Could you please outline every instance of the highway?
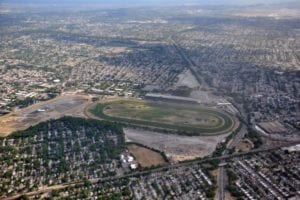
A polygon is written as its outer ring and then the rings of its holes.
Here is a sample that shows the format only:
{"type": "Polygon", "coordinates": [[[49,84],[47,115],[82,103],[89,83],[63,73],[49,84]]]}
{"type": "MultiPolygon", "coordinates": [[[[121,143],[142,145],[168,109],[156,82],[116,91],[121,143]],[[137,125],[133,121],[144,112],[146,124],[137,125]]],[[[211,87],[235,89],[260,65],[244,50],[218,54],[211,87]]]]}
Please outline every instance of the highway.
{"type": "Polygon", "coordinates": [[[227,145],[227,148],[225,149],[231,149],[240,143],[244,137],[247,133],[248,129],[246,125],[245,124],[241,122],[241,129],[239,131],[227,145]]]}
{"type": "MultiPolygon", "coordinates": [[[[194,68],[196,65],[193,61],[189,59],[180,46],[170,37],[169,39],[182,58],[187,64],[187,66],[199,84],[199,85],[203,85],[207,86],[203,80],[202,79],[196,72],[194,68]]],[[[220,164],[218,178],[218,186],[217,199],[222,200],[226,199],[225,198],[225,189],[226,183],[224,169],[224,161],[222,160],[220,164]]],[[[234,147],[241,142],[242,138],[244,137],[247,132],[247,126],[243,123],[240,131],[239,131],[227,145],[226,149],[224,150],[222,155],[225,156],[228,154],[228,150],[234,147]]]]}
{"type": "Polygon", "coordinates": [[[196,79],[199,85],[202,86],[200,85],[207,87],[208,87],[208,86],[196,72],[194,67],[200,68],[192,61],[192,60],[188,58],[188,57],[184,52],[180,46],[173,40],[175,39],[172,39],[172,36],[167,39],[169,40],[171,44],[172,43],[174,47],[177,51],[183,60],[187,63],[187,67],[191,72],[196,79]]]}
{"type": "MultiPolygon", "coordinates": [[[[277,150],[284,147],[288,147],[300,144],[300,141],[296,141],[288,144],[280,145],[275,146],[266,148],[261,148],[253,150],[246,152],[236,153],[228,155],[224,155],[217,157],[213,157],[202,159],[189,161],[166,166],[148,170],[140,171],[136,171],[128,174],[117,176],[103,178],[95,179],[88,180],[92,183],[98,183],[118,180],[120,179],[138,176],[145,175],[152,173],[162,172],[163,171],[170,170],[182,167],[186,167],[194,165],[201,164],[216,160],[220,160],[222,164],[222,162],[224,162],[229,159],[233,158],[240,157],[250,154],[262,152],[271,151],[277,150]]],[[[65,188],[69,186],[73,186],[76,184],[84,184],[83,180],[78,182],[73,182],[62,185],[47,187],[32,192],[26,193],[29,196],[33,196],[39,194],[45,193],[46,192],[50,192],[54,190],[61,189],[65,188]]],[[[22,195],[23,194],[16,194],[16,195],[8,197],[1,198],[0,200],[12,200],[16,199],[22,195]]]]}
{"type": "MultiPolygon", "coordinates": [[[[216,160],[220,160],[219,174],[218,179],[218,187],[217,198],[221,200],[225,200],[225,187],[226,183],[225,170],[222,164],[225,164],[226,160],[233,158],[240,157],[250,154],[262,152],[271,151],[277,150],[283,147],[287,147],[295,145],[300,143],[300,141],[291,142],[287,144],[270,147],[265,147],[244,152],[231,154],[228,154],[228,150],[236,146],[240,142],[247,132],[247,126],[243,123],[241,129],[227,145],[226,149],[223,151],[222,156],[214,157],[210,157],[203,159],[199,159],[170,165],[153,169],[141,171],[136,171],[131,173],[118,176],[94,179],[88,180],[92,183],[99,183],[118,180],[120,179],[138,176],[170,170],[182,167],[186,167],[195,165],[205,163],[216,160]]],[[[182,58],[187,62],[189,69],[195,77],[199,84],[201,85],[205,84],[195,71],[194,67],[196,67],[195,63],[188,58],[180,47],[177,45],[175,41],[170,38],[174,46],[179,53],[182,58]]],[[[63,185],[59,185],[55,186],[42,188],[36,191],[31,192],[26,194],[29,196],[33,196],[35,195],[53,191],[54,190],[61,189],[78,184],[84,184],[83,180],[76,182],[71,182],[63,185]]],[[[10,197],[1,198],[1,200],[13,200],[18,198],[23,194],[17,194],[10,197]]],[[[92,118],[97,118],[89,113],[88,110],[93,104],[91,106],[87,107],[84,112],[87,117],[92,118]]]]}
{"type": "MultiPolygon", "coordinates": [[[[216,199],[220,200],[224,200],[225,198],[226,177],[224,167],[225,161],[226,160],[222,160],[220,164],[218,178],[218,186],[217,197],[216,199]]],[[[239,144],[247,132],[247,128],[245,124],[241,123],[242,126],[239,132],[234,136],[232,140],[229,141],[226,148],[223,152],[222,155],[226,156],[228,154],[228,150],[233,148],[238,144],[239,144]]]]}

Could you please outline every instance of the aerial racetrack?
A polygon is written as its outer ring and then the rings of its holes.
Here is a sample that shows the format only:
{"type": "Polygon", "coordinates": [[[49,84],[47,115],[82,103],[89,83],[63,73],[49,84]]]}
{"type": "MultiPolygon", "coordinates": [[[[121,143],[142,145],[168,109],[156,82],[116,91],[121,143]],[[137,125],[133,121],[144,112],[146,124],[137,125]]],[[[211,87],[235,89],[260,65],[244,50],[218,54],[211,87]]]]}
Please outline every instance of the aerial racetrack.
{"type": "Polygon", "coordinates": [[[190,135],[217,135],[227,133],[233,130],[235,120],[230,115],[221,111],[215,109],[203,107],[198,104],[186,104],[170,103],[154,101],[149,101],[133,99],[118,99],[98,103],[91,111],[96,116],[102,119],[122,123],[146,127],[151,127],[173,131],[177,131],[179,133],[190,135]]]}

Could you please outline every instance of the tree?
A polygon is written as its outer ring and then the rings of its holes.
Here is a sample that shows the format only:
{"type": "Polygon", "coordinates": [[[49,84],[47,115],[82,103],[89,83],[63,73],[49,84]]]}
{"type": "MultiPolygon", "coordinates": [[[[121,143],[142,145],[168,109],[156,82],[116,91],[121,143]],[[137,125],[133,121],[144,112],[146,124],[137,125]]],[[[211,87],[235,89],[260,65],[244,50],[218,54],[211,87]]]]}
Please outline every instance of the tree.
{"type": "Polygon", "coordinates": [[[29,200],[29,197],[25,194],[21,195],[18,199],[17,197],[17,200],[29,200]]]}

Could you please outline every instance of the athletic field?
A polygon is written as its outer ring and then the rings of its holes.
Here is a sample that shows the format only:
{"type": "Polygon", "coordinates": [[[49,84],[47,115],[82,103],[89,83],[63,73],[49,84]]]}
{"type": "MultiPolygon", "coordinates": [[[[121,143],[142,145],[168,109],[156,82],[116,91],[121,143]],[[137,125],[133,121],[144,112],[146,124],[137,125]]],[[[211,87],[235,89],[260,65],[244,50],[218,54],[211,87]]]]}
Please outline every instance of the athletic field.
{"type": "Polygon", "coordinates": [[[119,99],[101,103],[98,103],[92,111],[92,113],[101,118],[106,120],[137,125],[156,127],[158,128],[175,130],[183,132],[201,135],[213,135],[225,133],[233,128],[233,119],[227,114],[217,110],[203,107],[198,104],[188,105],[190,104],[180,104],[151,101],[138,100],[132,99],[127,99],[121,100],[119,99]]]}

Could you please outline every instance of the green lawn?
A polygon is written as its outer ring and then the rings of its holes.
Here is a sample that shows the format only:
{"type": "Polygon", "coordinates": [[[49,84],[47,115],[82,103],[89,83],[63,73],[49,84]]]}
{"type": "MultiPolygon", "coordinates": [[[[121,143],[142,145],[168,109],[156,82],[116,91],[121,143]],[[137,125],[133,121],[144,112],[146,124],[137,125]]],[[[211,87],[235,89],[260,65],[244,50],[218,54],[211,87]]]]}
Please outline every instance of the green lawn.
{"type": "Polygon", "coordinates": [[[225,133],[223,132],[232,128],[233,122],[230,116],[222,112],[216,110],[204,108],[197,105],[166,103],[148,101],[138,100],[117,100],[109,102],[99,103],[91,111],[91,112],[102,119],[124,123],[138,125],[156,127],[158,128],[175,130],[193,135],[211,135],[225,133]]]}

